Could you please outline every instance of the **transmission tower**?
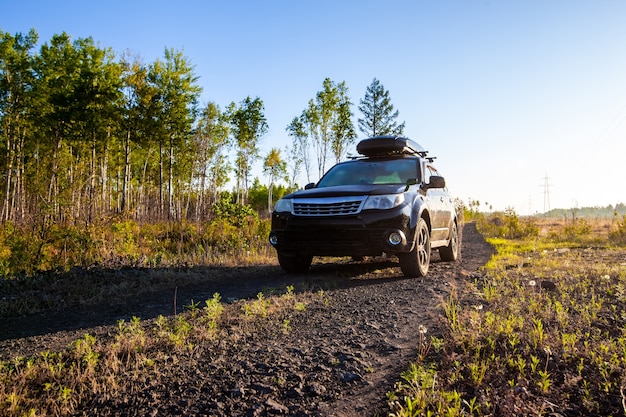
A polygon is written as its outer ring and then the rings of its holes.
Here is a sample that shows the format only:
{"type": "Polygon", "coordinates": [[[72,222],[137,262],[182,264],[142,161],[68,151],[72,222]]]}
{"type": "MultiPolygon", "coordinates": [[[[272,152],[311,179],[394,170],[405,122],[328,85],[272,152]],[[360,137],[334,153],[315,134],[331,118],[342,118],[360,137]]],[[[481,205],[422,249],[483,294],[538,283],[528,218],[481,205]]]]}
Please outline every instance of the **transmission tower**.
{"type": "Polygon", "coordinates": [[[544,180],[543,188],[544,190],[544,214],[550,211],[550,189],[551,185],[549,181],[550,179],[546,173],[544,180]]]}

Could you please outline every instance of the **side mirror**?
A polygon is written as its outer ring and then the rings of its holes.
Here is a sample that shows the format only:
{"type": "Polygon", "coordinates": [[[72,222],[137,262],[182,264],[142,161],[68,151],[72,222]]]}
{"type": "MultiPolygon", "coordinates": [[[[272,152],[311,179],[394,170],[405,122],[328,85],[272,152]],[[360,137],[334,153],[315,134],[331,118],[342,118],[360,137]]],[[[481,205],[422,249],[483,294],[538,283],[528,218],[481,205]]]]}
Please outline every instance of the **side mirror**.
{"type": "Polygon", "coordinates": [[[428,188],[445,188],[446,186],[445,180],[444,177],[440,176],[431,176],[428,188]]]}
{"type": "Polygon", "coordinates": [[[305,185],[304,189],[306,190],[311,189],[315,187],[315,183],[310,183],[306,185],[305,185]]]}

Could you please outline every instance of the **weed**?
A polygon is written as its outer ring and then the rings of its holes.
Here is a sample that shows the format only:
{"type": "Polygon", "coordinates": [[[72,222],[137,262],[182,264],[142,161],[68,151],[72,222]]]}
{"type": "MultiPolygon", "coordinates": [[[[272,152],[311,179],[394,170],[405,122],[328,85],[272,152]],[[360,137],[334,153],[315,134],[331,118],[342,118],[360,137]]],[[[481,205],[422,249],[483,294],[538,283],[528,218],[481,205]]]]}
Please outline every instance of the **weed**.
{"type": "Polygon", "coordinates": [[[245,302],[242,308],[246,317],[252,318],[257,316],[262,317],[267,317],[271,303],[271,299],[266,299],[264,294],[262,292],[258,292],[256,300],[249,302],[245,302]]]}
{"type": "Polygon", "coordinates": [[[218,293],[214,293],[213,297],[205,302],[205,306],[203,309],[203,317],[204,321],[207,325],[209,331],[214,333],[217,328],[217,324],[224,310],[224,307],[221,303],[221,298],[218,293]]]}
{"type": "Polygon", "coordinates": [[[290,320],[288,319],[284,319],[282,323],[281,328],[283,334],[288,334],[290,331],[291,333],[291,327],[290,320]]]}
{"type": "Polygon", "coordinates": [[[455,294],[451,293],[449,297],[447,302],[444,303],[443,308],[451,330],[455,334],[460,334],[462,331],[460,319],[460,307],[457,302],[455,294]]]}

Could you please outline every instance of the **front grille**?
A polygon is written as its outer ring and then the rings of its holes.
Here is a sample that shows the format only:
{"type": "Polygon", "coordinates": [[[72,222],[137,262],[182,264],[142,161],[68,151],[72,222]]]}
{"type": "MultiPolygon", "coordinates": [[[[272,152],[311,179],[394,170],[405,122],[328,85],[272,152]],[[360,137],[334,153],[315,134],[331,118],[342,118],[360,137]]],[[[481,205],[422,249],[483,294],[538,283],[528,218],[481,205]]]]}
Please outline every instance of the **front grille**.
{"type": "Polygon", "coordinates": [[[334,198],[302,199],[293,199],[293,215],[310,216],[322,216],[345,215],[349,215],[358,214],[361,210],[362,204],[366,197],[338,197],[334,198]]]}

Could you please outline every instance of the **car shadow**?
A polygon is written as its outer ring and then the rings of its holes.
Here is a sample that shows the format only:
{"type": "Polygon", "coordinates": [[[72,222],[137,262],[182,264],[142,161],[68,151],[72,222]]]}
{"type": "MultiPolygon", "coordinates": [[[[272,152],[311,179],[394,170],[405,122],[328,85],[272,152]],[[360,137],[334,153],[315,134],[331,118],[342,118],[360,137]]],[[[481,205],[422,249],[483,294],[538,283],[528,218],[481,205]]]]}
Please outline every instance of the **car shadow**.
{"type": "MultiPolygon", "coordinates": [[[[146,320],[179,314],[192,304],[210,299],[217,293],[223,302],[231,303],[237,300],[255,298],[260,293],[268,295],[285,293],[289,285],[296,293],[324,291],[410,279],[403,276],[396,259],[368,258],[362,262],[343,259],[320,259],[315,261],[309,272],[297,274],[286,274],[278,265],[245,266],[241,267],[214,267],[204,266],[181,268],[157,268],[93,269],[54,275],[57,282],[65,282],[64,291],[73,286],[78,286],[91,276],[103,285],[116,285],[128,289],[103,300],[72,303],[64,299],[62,294],[38,294],[43,298],[55,296],[55,305],[47,308],[40,306],[37,312],[15,316],[0,317],[0,341],[32,337],[65,331],[70,332],[86,331],[96,327],[114,325],[122,320],[129,321],[134,317],[146,320]],[[160,279],[159,289],[148,291],[142,288],[142,283],[149,287],[150,280],[160,279]]],[[[433,258],[433,265],[439,260],[433,258]]]]}

